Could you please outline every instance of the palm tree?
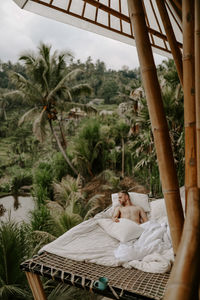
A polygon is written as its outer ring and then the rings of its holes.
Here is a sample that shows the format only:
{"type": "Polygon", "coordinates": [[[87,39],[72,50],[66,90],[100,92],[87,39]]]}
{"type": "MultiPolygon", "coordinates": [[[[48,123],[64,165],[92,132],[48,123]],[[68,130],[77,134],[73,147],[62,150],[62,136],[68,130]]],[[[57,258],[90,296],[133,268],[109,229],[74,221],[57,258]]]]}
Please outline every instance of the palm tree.
{"type": "MultiPolygon", "coordinates": [[[[53,121],[58,120],[58,110],[66,107],[66,103],[70,101],[70,106],[75,106],[72,102],[73,96],[79,95],[82,93],[88,94],[91,92],[91,88],[86,84],[79,84],[72,87],[70,83],[77,78],[77,76],[82,72],[79,68],[68,73],[66,66],[66,60],[72,55],[68,52],[64,52],[59,54],[55,51],[51,56],[51,46],[43,44],[40,44],[38,48],[38,55],[26,53],[19,58],[25,63],[27,78],[19,73],[13,72],[11,76],[12,80],[16,85],[23,96],[24,100],[30,104],[31,109],[22,116],[18,124],[21,124],[27,120],[33,120],[33,132],[39,141],[43,141],[45,136],[45,125],[48,123],[52,134],[57,142],[58,147],[66,161],[76,175],[78,175],[78,172],[72,164],[61,143],[53,125],[53,121]]],[[[62,128],[60,123],[60,128],[62,128]]]]}
{"type": "Polygon", "coordinates": [[[116,137],[116,138],[120,139],[121,143],[121,150],[122,154],[121,159],[121,177],[124,178],[125,170],[125,141],[128,136],[128,133],[130,129],[130,126],[125,123],[124,120],[120,119],[116,124],[113,129],[114,133],[116,137]]]}

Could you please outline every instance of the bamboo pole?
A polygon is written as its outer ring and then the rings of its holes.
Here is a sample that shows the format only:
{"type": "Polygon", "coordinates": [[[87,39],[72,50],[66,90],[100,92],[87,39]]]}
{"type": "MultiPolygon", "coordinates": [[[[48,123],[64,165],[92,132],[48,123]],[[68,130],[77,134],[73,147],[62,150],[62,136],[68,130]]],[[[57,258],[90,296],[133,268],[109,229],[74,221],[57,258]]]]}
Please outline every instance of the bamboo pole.
{"type": "Polygon", "coordinates": [[[165,5],[164,0],[156,0],[157,5],[162,21],[167,37],[171,50],[176,66],[180,82],[183,87],[183,73],[182,58],[182,54],[177,42],[171,23],[167,10],[165,5]]]}
{"type": "Polygon", "coordinates": [[[196,153],[196,126],[195,103],[195,80],[194,57],[194,0],[186,0],[182,2],[183,36],[183,80],[184,102],[184,111],[185,133],[185,178],[186,200],[186,207],[187,205],[187,192],[189,188],[197,185],[197,176],[196,153]]]}
{"type": "MultiPolygon", "coordinates": [[[[197,151],[197,185],[199,189],[200,187],[200,0],[195,0],[195,51],[195,93],[196,113],[196,131],[197,151]]],[[[200,279],[199,281],[199,300],[200,298],[200,279]]]]}
{"type": "Polygon", "coordinates": [[[183,232],[181,240],[180,245],[167,287],[165,294],[164,300],[191,300],[196,299],[196,295],[198,288],[199,275],[200,265],[200,219],[200,191],[197,187],[193,187],[188,190],[188,201],[190,205],[187,206],[187,212],[184,225],[183,232]]]}
{"type": "Polygon", "coordinates": [[[157,74],[150,43],[147,28],[146,26],[144,13],[141,1],[135,0],[128,0],[129,15],[135,36],[135,40],[138,53],[143,81],[145,89],[151,122],[154,138],[162,183],[162,187],[165,199],[166,206],[170,228],[174,252],[176,253],[181,237],[183,224],[183,212],[181,203],[178,183],[170,140],[167,123],[164,111],[160,87],[157,76],[157,74]]]}
{"type": "Polygon", "coordinates": [[[35,273],[25,272],[27,279],[29,283],[30,288],[31,288],[34,299],[35,300],[47,300],[46,296],[45,295],[39,275],[33,274],[35,273]]]}
{"type": "Polygon", "coordinates": [[[195,0],[195,88],[196,116],[196,127],[197,147],[197,185],[199,189],[200,187],[200,0],[195,0]]]}

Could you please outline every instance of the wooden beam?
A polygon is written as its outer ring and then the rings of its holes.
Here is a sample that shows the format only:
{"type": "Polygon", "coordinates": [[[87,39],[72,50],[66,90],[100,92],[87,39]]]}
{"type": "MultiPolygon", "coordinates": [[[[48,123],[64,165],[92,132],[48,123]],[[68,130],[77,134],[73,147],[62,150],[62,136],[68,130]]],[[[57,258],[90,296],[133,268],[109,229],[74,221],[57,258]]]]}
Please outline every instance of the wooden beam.
{"type": "MultiPolygon", "coordinates": [[[[182,20],[182,16],[181,11],[182,5],[180,1],[178,0],[168,0],[176,13],[179,18],[180,22],[182,20]]],[[[186,0],[182,0],[184,1],[186,0]]]]}
{"type": "Polygon", "coordinates": [[[30,288],[31,288],[34,299],[35,300],[47,300],[46,296],[45,295],[39,275],[33,274],[35,273],[25,272],[27,279],[29,283],[30,288]]]}
{"type": "Polygon", "coordinates": [[[171,0],[171,2],[173,2],[181,12],[182,9],[182,3],[181,2],[183,1],[179,0],[171,0]]]}
{"type": "Polygon", "coordinates": [[[172,26],[167,10],[165,5],[164,0],[156,0],[157,5],[162,21],[167,37],[171,50],[176,66],[180,82],[183,87],[183,71],[182,58],[182,54],[177,42],[172,26]]]}
{"type": "Polygon", "coordinates": [[[165,294],[164,300],[194,300],[199,298],[197,297],[198,289],[199,274],[200,266],[200,218],[200,189],[195,187],[188,190],[188,202],[191,204],[187,206],[187,212],[185,221],[181,240],[180,245],[167,287],[165,294]]]}
{"type": "Polygon", "coordinates": [[[195,0],[195,93],[196,113],[196,127],[197,147],[197,185],[199,189],[200,187],[200,0],[195,0]]]}
{"type": "Polygon", "coordinates": [[[182,7],[183,17],[183,80],[184,102],[184,112],[185,134],[185,178],[186,200],[186,207],[187,205],[187,192],[190,187],[197,186],[197,182],[196,147],[196,125],[195,92],[195,78],[194,55],[194,0],[185,0],[182,7]]]}
{"type": "Polygon", "coordinates": [[[141,1],[135,0],[128,0],[129,15],[134,28],[136,45],[138,53],[143,81],[148,105],[152,128],[156,149],[163,190],[171,233],[174,252],[176,253],[181,237],[183,224],[183,212],[180,197],[178,181],[174,162],[168,127],[163,105],[160,86],[159,83],[148,33],[146,26],[144,13],[141,1]]]}

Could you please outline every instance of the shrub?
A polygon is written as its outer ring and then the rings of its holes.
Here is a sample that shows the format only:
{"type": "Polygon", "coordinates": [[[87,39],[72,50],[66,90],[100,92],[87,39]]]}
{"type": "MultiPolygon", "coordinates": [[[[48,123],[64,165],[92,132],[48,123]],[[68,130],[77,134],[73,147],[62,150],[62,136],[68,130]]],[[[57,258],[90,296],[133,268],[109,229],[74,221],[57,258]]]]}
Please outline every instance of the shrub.
{"type": "Polygon", "coordinates": [[[69,168],[67,164],[66,163],[65,159],[64,159],[62,154],[61,153],[57,153],[53,156],[52,163],[52,167],[54,176],[56,180],[61,181],[62,178],[68,174],[69,168]]]}
{"type": "Polygon", "coordinates": [[[35,230],[50,232],[52,231],[52,217],[51,219],[50,213],[48,209],[45,205],[41,205],[40,208],[36,209],[35,210],[30,212],[31,216],[31,226],[33,231],[37,231],[35,230]]]}
{"type": "Polygon", "coordinates": [[[0,187],[0,192],[7,193],[9,193],[11,191],[11,187],[10,183],[3,183],[5,184],[1,184],[0,187]]]}
{"type": "Polygon", "coordinates": [[[32,174],[20,170],[18,171],[12,176],[11,185],[11,190],[13,193],[17,193],[20,188],[21,187],[25,185],[31,185],[32,183],[32,174]]]}
{"type": "Polygon", "coordinates": [[[40,188],[45,190],[46,188],[47,194],[47,198],[48,196],[51,200],[53,197],[52,183],[54,174],[53,173],[53,169],[51,165],[51,164],[44,162],[42,163],[40,163],[34,174],[34,178],[33,183],[34,181],[35,186],[39,186],[40,188]]]}

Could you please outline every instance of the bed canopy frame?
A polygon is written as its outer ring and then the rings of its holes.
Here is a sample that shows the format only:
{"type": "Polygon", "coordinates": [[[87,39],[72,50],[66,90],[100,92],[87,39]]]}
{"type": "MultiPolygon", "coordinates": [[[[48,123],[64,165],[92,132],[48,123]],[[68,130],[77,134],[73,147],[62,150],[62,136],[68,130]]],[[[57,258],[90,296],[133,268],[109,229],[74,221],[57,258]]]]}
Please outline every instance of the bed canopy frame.
{"type": "MultiPolygon", "coordinates": [[[[152,299],[181,300],[198,299],[200,260],[199,256],[200,250],[200,0],[61,0],[13,0],[22,8],[52,19],[65,23],[136,46],[139,58],[141,72],[147,100],[156,149],[163,192],[165,200],[175,257],[175,262],[170,275],[161,276],[160,281],[167,276],[165,284],[161,287],[162,293],[159,297],[137,291],[133,288],[120,287],[128,292],[132,291],[132,299],[152,299]],[[173,57],[184,93],[185,156],[185,173],[186,215],[184,219],[179,192],[179,188],[166,118],[164,111],[160,87],[153,56],[153,52],[169,57],[173,57]]],[[[33,259],[22,264],[36,300],[46,300],[42,287],[39,276],[46,272],[46,276],[52,276],[52,272],[56,270],[61,273],[59,278],[64,280],[65,270],[53,267],[49,260],[44,264],[33,259]]],[[[79,282],[79,277],[76,284],[90,289],[91,279],[88,286],[79,282]]],[[[124,299],[131,296],[114,295],[112,291],[111,296],[115,298],[120,297],[124,299]]],[[[36,260],[43,259],[36,256],[36,260]]],[[[150,284],[154,277],[149,280],[150,284]]],[[[116,286],[114,282],[112,288],[116,286]]],[[[148,287],[150,291],[151,283],[148,287]]]]}

